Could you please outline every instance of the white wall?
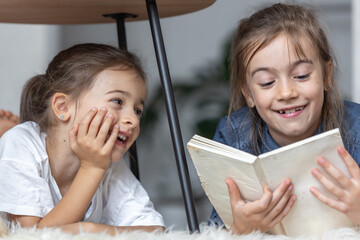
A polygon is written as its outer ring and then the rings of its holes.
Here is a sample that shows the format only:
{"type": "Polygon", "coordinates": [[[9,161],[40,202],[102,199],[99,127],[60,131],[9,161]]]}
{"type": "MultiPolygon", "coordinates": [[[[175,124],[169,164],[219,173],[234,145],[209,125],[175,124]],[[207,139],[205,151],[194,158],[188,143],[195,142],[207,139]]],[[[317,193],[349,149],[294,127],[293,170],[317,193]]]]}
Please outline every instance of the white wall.
{"type": "Polygon", "coordinates": [[[20,98],[22,87],[27,80],[34,75],[44,72],[49,61],[60,48],[59,26],[43,25],[7,24],[0,24],[0,95],[0,109],[10,110],[19,115],[20,98]]]}
{"type": "Polygon", "coordinates": [[[352,80],[353,85],[352,92],[353,100],[359,103],[360,103],[360,81],[358,76],[360,75],[360,57],[359,59],[360,53],[360,47],[358,43],[359,43],[360,39],[360,2],[357,0],[352,0],[352,29],[353,33],[352,38],[352,49],[353,49],[352,53],[353,53],[351,58],[352,62],[353,72],[352,70],[353,76],[352,80]]]}

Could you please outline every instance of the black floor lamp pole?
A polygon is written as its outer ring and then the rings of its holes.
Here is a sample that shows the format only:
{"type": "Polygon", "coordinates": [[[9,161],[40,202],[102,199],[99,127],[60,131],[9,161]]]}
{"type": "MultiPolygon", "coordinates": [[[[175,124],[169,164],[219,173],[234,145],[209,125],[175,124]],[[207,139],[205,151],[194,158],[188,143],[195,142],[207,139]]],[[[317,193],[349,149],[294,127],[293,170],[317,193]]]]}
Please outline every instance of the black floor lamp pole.
{"type": "Polygon", "coordinates": [[[178,117],[173,92],[169,70],[161,29],[158,13],[156,2],[155,0],[146,0],[148,14],[152,35],[161,81],[163,91],[165,98],[166,108],[170,129],[177,165],[186,211],[189,230],[192,233],[199,230],[199,227],[194,204],[191,188],[191,184],[185,154],[178,117]]]}

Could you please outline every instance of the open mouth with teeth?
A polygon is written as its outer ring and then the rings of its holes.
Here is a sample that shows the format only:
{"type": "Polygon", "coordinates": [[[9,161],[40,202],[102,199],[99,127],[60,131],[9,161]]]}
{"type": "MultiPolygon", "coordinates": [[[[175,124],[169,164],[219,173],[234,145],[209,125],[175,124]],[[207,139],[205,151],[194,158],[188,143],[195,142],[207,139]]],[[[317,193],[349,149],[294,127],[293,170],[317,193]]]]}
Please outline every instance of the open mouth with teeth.
{"type": "Polygon", "coordinates": [[[122,134],[119,134],[117,137],[117,141],[122,142],[120,143],[126,144],[128,137],[122,134]]]}
{"type": "MultiPolygon", "coordinates": [[[[126,145],[127,142],[129,137],[127,135],[120,133],[119,133],[116,139],[116,142],[119,146],[119,144],[122,145],[126,145]]],[[[108,135],[105,141],[106,142],[109,138],[112,132],[113,131],[109,131],[108,135]]]]}
{"type": "Polygon", "coordinates": [[[293,109],[283,110],[278,110],[277,112],[281,114],[289,114],[297,112],[302,110],[306,107],[305,106],[301,106],[293,109]]]}

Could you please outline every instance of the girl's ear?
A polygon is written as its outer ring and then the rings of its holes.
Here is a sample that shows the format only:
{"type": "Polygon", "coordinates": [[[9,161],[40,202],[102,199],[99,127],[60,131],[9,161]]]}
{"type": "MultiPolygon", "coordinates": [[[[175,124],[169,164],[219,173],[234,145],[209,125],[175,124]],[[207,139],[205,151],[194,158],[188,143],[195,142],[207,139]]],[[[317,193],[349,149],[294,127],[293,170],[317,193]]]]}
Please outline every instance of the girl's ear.
{"type": "Polygon", "coordinates": [[[54,115],[55,113],[56,118],[60,120],[61,121],[65,122],[69,120],[71,116],[70,107],[70,101],[71,103],[69,96],[66,94],[58,92],[57,92],[53,95],[52,100],[52,104],[51,104],[54,115]]]}
{"type": "Polygon", "coordinates": [[[250,108],[253,108],[255,105],[255,103],[247,86],[246,85],[241,88],[242,93],[244,96],[246,100],[247,104],[250,108]]]}
{"type": "Polygon", "coordinates": [[[324,90],[327,91],[331,89],[331,87],[333,76],[333,63],[330,59],[330,61],[328,61],[326,67],[324,77],[324,90]]]}

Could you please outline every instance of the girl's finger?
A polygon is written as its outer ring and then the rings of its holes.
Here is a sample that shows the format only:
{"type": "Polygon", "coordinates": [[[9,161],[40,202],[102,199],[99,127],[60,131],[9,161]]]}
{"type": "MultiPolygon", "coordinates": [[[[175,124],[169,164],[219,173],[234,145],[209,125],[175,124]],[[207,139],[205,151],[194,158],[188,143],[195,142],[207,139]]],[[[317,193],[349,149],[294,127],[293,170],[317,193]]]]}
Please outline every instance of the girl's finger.
{"type": "MultiPolygon", "coordinates": [[[[282,212],[289,201],[290,197],[292,196],[291,194],[293,190],[293,184],[289,184],[291,185],[286,185],[288,186],[285,192],[281,197],[276,203],[274,206],[273,203],[270,204],[271,208],[265,217],[269,219],[269,222],[273,221],[276,217],[277,216],[282,212]]],[[[274,194],[272,195],[275,195],[275,191],[274,194]]]]}
{"type": "Polygon", "coordinates": [[[112,124],[114,120],[114,116],[112,114],[108,114],[104,119],[102,124],[99,130],[97,135],[96,140],[98,143],[104,145],[106,140],[110,133],[110,129],[112,124]]]}
{"type": "Polygon", "coordinates": [[[278,204],[278,202],[282,199],[284,194],[286,193],[288,189],[291,184],[291,180],[289,178],[285,178],[280,185],[274,190],[272,199],[269,206],[269,210],[270,210],[275,207],[274,206],[278,204]]]}
{"type": "Polygon", "coordinates": [[[359,167],[352,157],[348,152],[343,146],[339,146],[337,149],[337,151],[340,156],[343,160],[351,176],[352,177],[359,180],[360,178],[360,171],[359,167]]]}
{"type": "Polygon", "coordinates": [[[344,193],[343,189],[342,189],[337,185],[335,184],[323,174],[316,168],[315,168],[311,170],[312,175],[324,186],[327,190],[337,198],[339,198],[343,197],[344,193]]]}
{"type": "Polygon", "coordinates": [[[117,138],[119,131],[119,126],[116,124],[115,124],[111,132],[111,134],[105,144],[103,148],[104,151],[107,152],[111,152],[111,151],[113,148],[117,138]]]}
{"type": "Polygon", "coordinates": [[[346,176],[339,170],[337,168],[324,158],[323,157],[319,157],[318,159],[317,157],[317,163],[339,184],[344,188],[348,188],[351,187],[351,180],[346,176]]]}
{"type": "Polygon", "coordinates": [[[88,132],[89,126],[92,120],[96,114],[98,110],[96,109],[98,108],[92,108],[85,116],[81,121],[78,130],[78,135],[79,137],[86,136],[88,132]]]}
{"type": "Polygon", "coordinates": [[[226,178],[225,181],[227,185],[230,199],[231,206],[236,206],[239,202],[241,203],[245,203],[241,196],[240,192],[235,182],[230,178],[226,178]]]}
{"type": "Polygon", "coordinates": [[[310,190],[311,193],[322,202],[328,206],[337,210],[340,211],[342,210],[341,206],[342,204],[341,202],[333,199],[327,196],[320,192],[317,188],[313,187],[311,187],[310,190]]]}
{"type": "Polygon", "coordinates": [[[70,129],[69,136],[70,146],[73,150],[77,145],[77,137],[79,126],[79,124],[75,124],[71,130],[70,129]]]}
{"type": "Polygon", "coordinates": [[[87,135],[89,137],[92,139],[95,139],[97,136],[104,120],[104,118],[108,111],[106,108],[102,107],[93,118],[91,122],[90,123],[87,135]]]}
{"type": "Polygon", "coordinates": [[[264,216],[267,212],[264,213],[264,211],[268,208],[273,196],[273,194],[269,187],[268,186],[264,186],[264,192],[262,196],[259,200],[255,201],[250,204],[247,205],[248,212],[251,212],[255,214],[258,213],[264,214],[264,216]]]}
{"type": "Polygon", "coordinates": [[[296,195],[291,195],[286,204],[283,208],[281,212],[276,216],[275,217],[271,222],[270,226],[271,228],[275,226],[277,224],[286,216],[287,216],[295,202],[296,198],[296,195]]]}

